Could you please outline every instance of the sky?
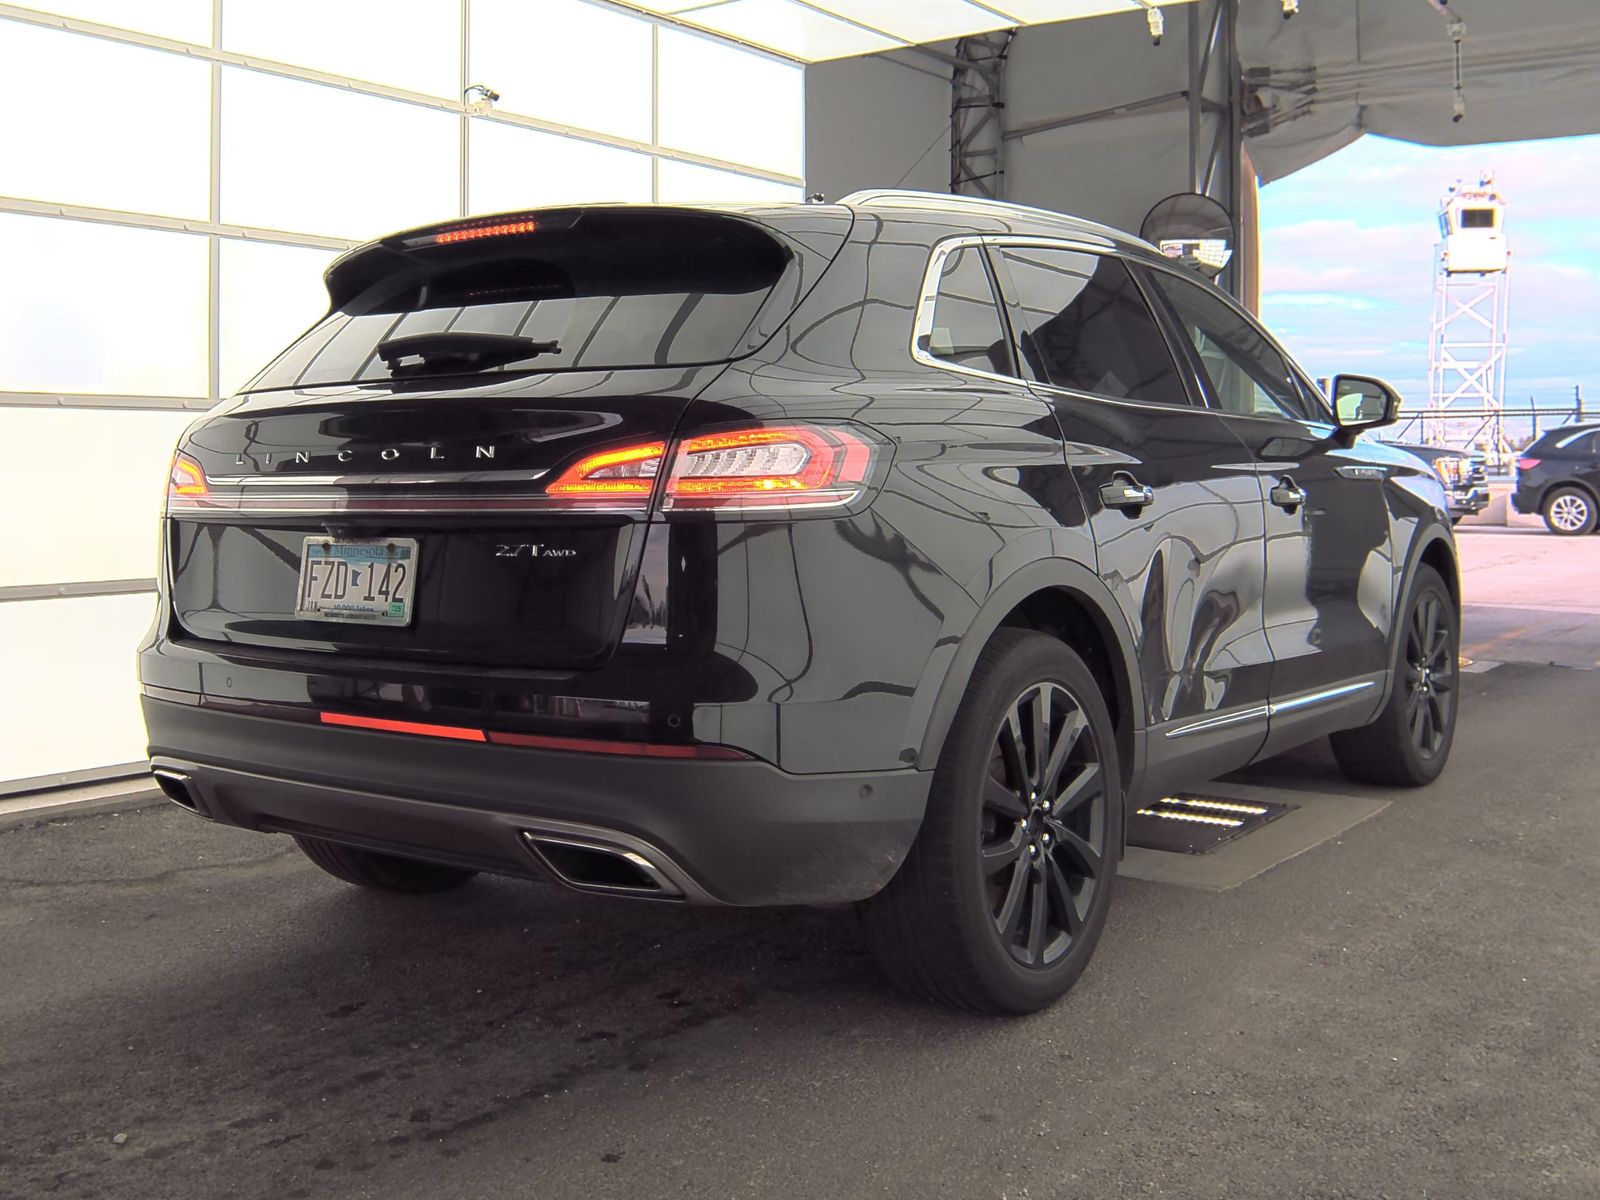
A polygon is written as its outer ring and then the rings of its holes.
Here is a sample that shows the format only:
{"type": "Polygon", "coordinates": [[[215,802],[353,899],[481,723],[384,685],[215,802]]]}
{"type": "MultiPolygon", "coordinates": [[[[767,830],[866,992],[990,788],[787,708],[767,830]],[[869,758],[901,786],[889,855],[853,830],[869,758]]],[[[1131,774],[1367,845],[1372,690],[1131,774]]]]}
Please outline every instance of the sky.
{"type": "Polygon", "coordinates": [[[1260,202],[1262,313],[1267,324],[1310,372],[1321,377],[1344,371],[1379,375],[1401,390],[1409,408],[1425,406],[1439,201],[1451,182],[1492,169],[1506,204],[1506,232],[1512,255],[1506,407],[1526,406],[1531,395],[1541,404],[1570,403],[1574,385],[1582,385],[1587,401],[1600,409],[1600,136],[1447,148],[1420,146],[1370,135],[1308,168],[1262,188],[1260,202]]]}

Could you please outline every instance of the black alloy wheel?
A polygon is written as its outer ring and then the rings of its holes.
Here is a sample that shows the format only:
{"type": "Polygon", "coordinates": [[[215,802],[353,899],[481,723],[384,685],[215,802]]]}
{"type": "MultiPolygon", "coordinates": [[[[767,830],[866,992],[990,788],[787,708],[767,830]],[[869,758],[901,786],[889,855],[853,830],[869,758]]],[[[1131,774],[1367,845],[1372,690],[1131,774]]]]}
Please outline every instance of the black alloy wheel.
{"type": "Polygon", "coordinates": [[[1451,749],[1459,707],[1459,612],[1444,579],[1431,567],[1420,563],[1415,569],[1395,638],[1397,648],[1390,689],[1383,710],[1366,726],[1334,733],[1329,740],[1342,772],[1354,780],[1387,786],[1418,787],[1432,782],[1444,769],[1451,749]]]}
{"type": "Polygon", "coordinates": [[[1452,626],[1446,621],[1445,605],[1436,594],[1424,591],[1413,610],[1407,627],[1403,682],[1406,695],[1406,719],[1412,743],[1421,759],[1433,759],[1443,749],[1453,722],[1458,667],[1452,626]]]}
{"type": "Polygon", "coordinates": [[[1115,731],[1099,682],[1073,648],[1042,632],[1002,628],[982,651],[940,753],[921,829],[900,870],[885,888],[862,907],[866,936],[883,969],[899,986],[921,998],[972,1011],[1017,1014],[1038,1011],[1067,992],[1085,969],[1105,924],[1122,844],[1122,786],[1115,731]]]}
{"type": "Polygon", "coordinates": [[[1032,685],[1012,702],[995,734],[988,772],[983,784],[982,821],[978,850],[996,933],[1012,957],[1026,968],[1048,967],[1066,954],[1081,931],[1106,864],[1106,795],[1103,781],[1104,765],[1086,714],[1064,687],[1050,681],[1032,685]]]}

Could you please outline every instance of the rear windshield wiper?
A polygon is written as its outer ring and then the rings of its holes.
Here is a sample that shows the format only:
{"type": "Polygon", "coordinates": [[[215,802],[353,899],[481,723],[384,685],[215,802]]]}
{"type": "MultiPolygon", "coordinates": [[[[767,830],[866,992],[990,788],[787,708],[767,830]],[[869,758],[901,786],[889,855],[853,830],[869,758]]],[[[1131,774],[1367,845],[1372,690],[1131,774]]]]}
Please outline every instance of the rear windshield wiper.
{"type": "Polygon", "coordinates": [[[376,352],[390,370],[396,373],[425,369],[450,369],[471,371],[561,352],[557,340],[544,341],[520,336],[464,331],[441,331],[400,336],[388,339],[377,345],[376,352]]]}

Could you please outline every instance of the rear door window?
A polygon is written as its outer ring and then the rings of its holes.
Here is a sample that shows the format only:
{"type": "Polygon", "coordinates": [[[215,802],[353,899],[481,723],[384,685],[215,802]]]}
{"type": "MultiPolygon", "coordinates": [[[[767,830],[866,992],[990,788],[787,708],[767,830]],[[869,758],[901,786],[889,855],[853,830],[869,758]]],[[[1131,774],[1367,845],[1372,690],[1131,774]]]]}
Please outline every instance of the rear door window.
{"type": "MultiPolygon", "coordinates": [[[[494,334],[555,345],[533,359],[490,364],[473,373],[687,366],[725,361],[752,350],[772,325],[761,317],[770,297],[794,291],[779,284],[792,269],[793,251],[760,225],[720,215],[677,212],[657,216],[588,212],[570,228],[447,244],[365,250],[376,261],[352,269],[357,286],[334,296],[334,310],[252,382],[251,390],[384,380],[396,374],[378,352],[387,340],[418,334],[494,334]]],[[[408,363],[400,373],[418,374],[408,363]]]]}
{"type": "Polygon", "coordinates": [[[1091,395],[1175,405],[1187,405],[1188,397],[1170,350],[1146,302],[1124,264],[1118,258],[1061,248],[1005,246],[1000,251],[1009,283],[1012,320],[1022,358],[1036,377],[1051,385],[1091,395]]]}
{"type": "Polygon", "coordinates": [[[919,349],[929,356],[950,365],[1002,375],[1014,374],[1010,349],[983,252],[977,245],[958,248],[945,257],[940,272],[930,326],[919,338],[919,349]]]}

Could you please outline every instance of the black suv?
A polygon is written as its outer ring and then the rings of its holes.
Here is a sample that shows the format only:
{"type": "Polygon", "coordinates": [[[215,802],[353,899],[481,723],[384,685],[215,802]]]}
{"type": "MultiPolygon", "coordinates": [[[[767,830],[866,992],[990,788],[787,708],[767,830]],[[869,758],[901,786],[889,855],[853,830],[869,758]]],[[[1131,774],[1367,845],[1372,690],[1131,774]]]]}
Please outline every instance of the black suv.
{"type": "Polygon", "coordinates": [[[1596,529],[1600,506],[1600,424],[1569,425],[1549,431],[1526,448],[1517,460],[1515,486],[1510,502],[1518,513],[1541,514],[1549,530],[1559,535],[1586,535],[1596,529]]]}
{"type": "Polygon", "coordinates": [[[1394,417],[1399,398],[1377,381],[1341,376],[1333,408],[1246,311],[1145,244],[1103,227],[1006,205],[882,192],[832,205],[566,208],[463,220],[399,234],[349,252],[328,269],[329,315],[182,437],[168,488],[160,617],[139,658],[152,768],[173,800],[216,821],[292,835],[319,866],[350,883],[408,893],[453,888],[478,871],[553,878],[587,892],[735,905],[861,903],[867,935],[891,976],[919,995],[978,1010],[1028,1012],[1063,994],[1083,969],[1105,921],[1129,811],[1146,801],[1326,734],[1352,777],[1398,786],[1431,782],[1447,761],[1456,713],[1457,561],[1440,482],[1412,456],[1356,437],[1394,417]]]}

